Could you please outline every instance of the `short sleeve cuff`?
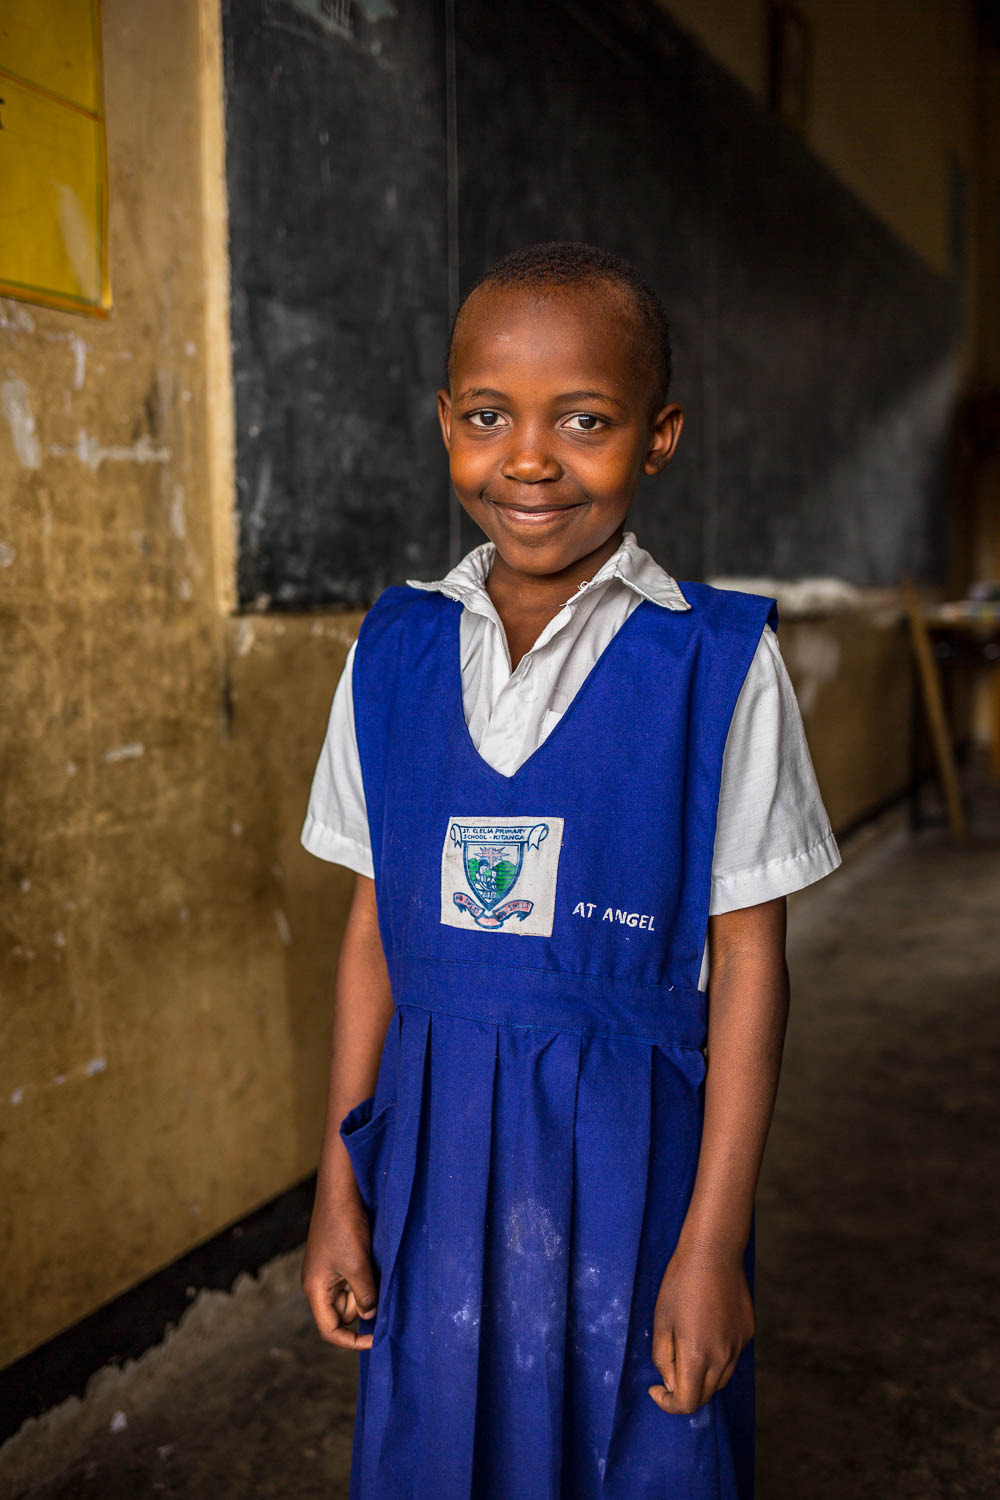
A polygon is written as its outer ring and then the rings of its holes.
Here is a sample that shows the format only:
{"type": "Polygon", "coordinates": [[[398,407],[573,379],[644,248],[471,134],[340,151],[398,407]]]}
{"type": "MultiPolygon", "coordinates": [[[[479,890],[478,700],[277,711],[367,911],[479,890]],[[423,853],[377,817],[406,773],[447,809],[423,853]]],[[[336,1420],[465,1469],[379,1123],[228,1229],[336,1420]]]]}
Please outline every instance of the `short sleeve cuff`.
{"type": "Polygon", "coordinates": [[[804,888],[829,874],[841,864],[841,856],[832,831],[828,831],[824,837],[806,849],[748,870],[713,879],[709,914],[715,915],[755,905],[787,895],[804,888]]]}
{"type": "Polygon", "coordinates": [[[307,814],[299,840],[307,851],[321,859],[342,865],[360,875],[373,878],[374,872],[371,851],[364,845],[322,823],[311,814],[307,814]]]}

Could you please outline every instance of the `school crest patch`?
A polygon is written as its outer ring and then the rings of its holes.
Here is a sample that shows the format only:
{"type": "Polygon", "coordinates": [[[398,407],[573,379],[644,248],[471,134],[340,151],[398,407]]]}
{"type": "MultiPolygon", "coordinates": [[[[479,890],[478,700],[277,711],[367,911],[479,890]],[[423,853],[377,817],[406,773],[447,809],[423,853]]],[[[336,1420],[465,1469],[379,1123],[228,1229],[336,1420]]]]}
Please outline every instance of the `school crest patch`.
{"type": "Polygon", "coordinates": [[[552,931],[558,866],[563,829],[563,818],[518,817],[500,820],[454,818],[449,821],[442,856],[441,889],[441,923],[470,930],[549,936],[552,931]]]}

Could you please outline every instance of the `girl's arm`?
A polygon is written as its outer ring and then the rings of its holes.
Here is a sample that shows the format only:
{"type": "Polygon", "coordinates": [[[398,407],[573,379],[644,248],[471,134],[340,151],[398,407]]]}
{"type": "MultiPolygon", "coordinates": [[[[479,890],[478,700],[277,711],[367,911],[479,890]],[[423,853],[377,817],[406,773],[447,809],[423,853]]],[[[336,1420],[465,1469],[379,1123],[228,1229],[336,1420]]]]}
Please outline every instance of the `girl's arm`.
{"type": "Polygon", "coordinates": [[[727,1383],[742,1349],[754,1333],[753,1307],[743,1268],[743,1256],[749,1236],[755,1189],[776,1093],[789,1003],[788,975],[785,959],[786,904],[784,897],[710,918],[711,977],[703,1138],[694,1188],[679,1240],[664,1276],[656,1304],[652,1354],[664,1383],[650,1387],[650,1395],[665,1412],[691,1414],[727,1383]]]}
{"type": "Polygon", "coordinates": [[[372,1335],[354,1333],[349,1326],[358,1317],[373,1317],[378,1295],[370,1257],[370,1230],[349,1157],[339,1133],[339,1124],[350,1109],[374,1092],[382,1046],[393,1008],[389,980],[378,929],[374,881],[357,875],[336,973],[327,1113],[314,1204],[301,1278],[319,1333],[330,1343],[349,1349],[370,1348],[372,1335]]]}

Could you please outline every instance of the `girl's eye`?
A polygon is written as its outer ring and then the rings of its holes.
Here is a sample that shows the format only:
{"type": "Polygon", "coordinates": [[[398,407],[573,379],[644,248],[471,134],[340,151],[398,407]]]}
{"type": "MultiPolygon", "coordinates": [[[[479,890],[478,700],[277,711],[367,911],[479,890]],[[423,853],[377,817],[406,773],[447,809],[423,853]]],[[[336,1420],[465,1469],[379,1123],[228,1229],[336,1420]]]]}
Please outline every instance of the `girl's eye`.
{"type": "Polygon", "coordinates": [[[494,410],[487,409],[473,412],[468,415],[468,421],[475,426],[487,429],[492,429],[500,425],[502,420],[500,413],[494,410]]]}
{"type": "Polygon", "coordinates": [[[586,432],[593,432],[598,430],[606,424],[606,420],[592,413],[577,413],[568,419],[566,425],[570,427],[570,430],[586,432]],[[569,424],[580,424],[575,426],[569,424]]]}

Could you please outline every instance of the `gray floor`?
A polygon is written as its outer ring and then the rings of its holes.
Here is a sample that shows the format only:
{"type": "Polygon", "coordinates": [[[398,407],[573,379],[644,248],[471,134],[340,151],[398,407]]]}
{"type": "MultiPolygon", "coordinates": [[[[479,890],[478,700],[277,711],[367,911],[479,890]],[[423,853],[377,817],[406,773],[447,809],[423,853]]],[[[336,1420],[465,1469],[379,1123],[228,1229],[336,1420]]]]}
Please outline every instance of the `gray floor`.
{"type": "MultiPolygon", "coordinates": [[[[936,831],[911,839],[898,825],[853,852],[843,870],[795,903],[792,934],[793,1010],[781,1095],[758,1205],[759,1500],[926,1500],[1000,1496],[1000,1316],[996,1171],[1000,955],[1000,804],[989,794],[978,799],[979,837],[960,851],[936,831]]],[[[140,1401],[121,1379],[112,1402],[123,1412],[112,1432],[108,1423],[59,1478],[18,1492],[28,1500],[129,1500],[148,1495],[220,1500],[238,1497],[332,1500],[345,1496],[354,1372],[352,1359],[322,1347],[287,1276],[283,1291],[232,1332],[222,1317],[179,1376],[148,1380],[140,1401]]]]}

